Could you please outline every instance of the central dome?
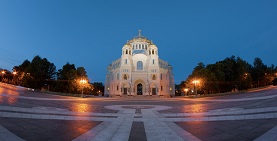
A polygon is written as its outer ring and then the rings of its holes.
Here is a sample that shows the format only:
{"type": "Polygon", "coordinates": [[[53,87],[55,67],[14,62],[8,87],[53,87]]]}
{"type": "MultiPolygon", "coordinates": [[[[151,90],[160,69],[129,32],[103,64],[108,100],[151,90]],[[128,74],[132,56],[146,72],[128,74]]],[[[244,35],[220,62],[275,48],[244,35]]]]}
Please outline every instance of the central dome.
{"type": "MultiPolygon", "coordinates": [[[[150,40],[144,36],[141,35],[141,29],[140,31],[139,29],[138,36],[133,37],[131,40],[127,41],[127,42],[123,47],[122,49],[125,54],[135,55],[136,54],[141,54],[150,55],[152,53],[150,48],[154,49],[155,48],[157,49],[156,45],[150,40]],[[126,50],[126,54],[125,52],[126,50]]],[[[154,55],[154,52],[153,53],[154,55]]]]}
{"type": "Polygon", "coordinates": [[[151,44],[151,41],[147,38],[146,37],[141,35],[141,30],[139,30],[139,32],[138,36],[136,36],[133,38],[128,42],[129,44],[135,42],[146,42],[150,44],[151,44]]]}

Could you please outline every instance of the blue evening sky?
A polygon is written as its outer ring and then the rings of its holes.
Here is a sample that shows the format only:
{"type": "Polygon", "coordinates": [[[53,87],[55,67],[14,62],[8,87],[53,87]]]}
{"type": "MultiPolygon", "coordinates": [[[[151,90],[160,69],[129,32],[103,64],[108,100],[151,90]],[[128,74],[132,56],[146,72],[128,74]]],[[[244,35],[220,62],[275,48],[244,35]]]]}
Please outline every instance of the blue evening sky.
{"type": "Polygon", "coordinates": [[[175,83],[185,80],[199,61],[209,65],[232,55],[239,56],[245,60],[252,64],[255,57],[260,57],[266,65],[277,64],[277,0],[176,0],[172,1],[150,0],[61,0],[0,0],[0,68],[12,70],[13,66],[20,65],[25,59],[32,60],[35,55],[40,55],[56,65],[59,70],[66,62],[73,63],[77,67],[83,66],[86,70],[91,82],[98,81],[104,82],[107,65],[121,56],[121,48],[126,42],[138,34],[138,30],[142,29],[142,34],[154,42],[157,46],[159,50],[159,57],[167,61],[173,66],[173,70],[175,77],[175,83]]]}

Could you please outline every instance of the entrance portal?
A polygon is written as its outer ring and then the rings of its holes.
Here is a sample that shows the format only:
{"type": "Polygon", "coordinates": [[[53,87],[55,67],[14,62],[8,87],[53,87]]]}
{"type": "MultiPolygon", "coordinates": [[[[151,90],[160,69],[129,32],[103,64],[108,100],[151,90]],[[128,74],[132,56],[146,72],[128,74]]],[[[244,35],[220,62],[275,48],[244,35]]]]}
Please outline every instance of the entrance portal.
{"type": "Polygon", "coordinates": [[[123,94],[126,95],[127,95],[127,88],[124,88],[123,90],[123,94]]]}
{"type": "Polygon", "coordinates": [[[137,95],[142,95],[143,93],[142,84],[140,82],[137,86],[137,95]]]}
{"type": "Polygon", "coordinates": [[[152,95],[156,95],[156,88],[152,88],[152,95]]]}

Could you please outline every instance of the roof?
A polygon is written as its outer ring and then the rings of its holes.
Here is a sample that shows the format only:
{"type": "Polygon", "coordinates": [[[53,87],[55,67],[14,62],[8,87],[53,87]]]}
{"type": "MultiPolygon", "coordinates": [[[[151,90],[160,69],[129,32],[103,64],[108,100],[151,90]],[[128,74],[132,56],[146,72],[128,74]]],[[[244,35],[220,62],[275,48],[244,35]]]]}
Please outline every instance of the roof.
{"type": "Polygon", "coordinates": [[[147,38],[146,37],[141,35],[141,30],[139,30],[139,32],[138,36],[133,37],[132,39],[127,42],[127,44],[129,44],[133,42],[146,42],[152,44],[152,41],[151,41],[147,38]]]}

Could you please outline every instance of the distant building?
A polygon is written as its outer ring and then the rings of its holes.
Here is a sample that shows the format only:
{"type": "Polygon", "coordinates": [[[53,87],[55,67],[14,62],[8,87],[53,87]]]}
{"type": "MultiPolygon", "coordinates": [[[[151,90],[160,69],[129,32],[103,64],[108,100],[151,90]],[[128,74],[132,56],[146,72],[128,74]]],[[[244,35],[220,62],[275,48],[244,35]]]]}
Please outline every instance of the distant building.
{"type": "Polygon", "coordinates": [[[133,95],[131,96],[140,95],[152,95],[169,97],[171,95],[175,95],[175,88],[174,79],[172,71],[172,68],[169,63],[159,58],[158,53],[158,49],[156,45],[151,41],[145,37],[141,35],[139,30],[139,35],[135,37],[126,43],[122,48],[122,53],[121,58],[114,61],[108,66],[107,70],[105,86],[105,96],[114,96],[133,95]]]}

